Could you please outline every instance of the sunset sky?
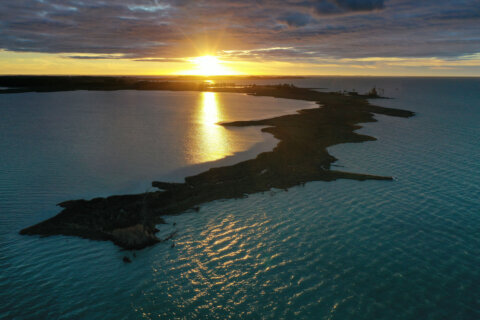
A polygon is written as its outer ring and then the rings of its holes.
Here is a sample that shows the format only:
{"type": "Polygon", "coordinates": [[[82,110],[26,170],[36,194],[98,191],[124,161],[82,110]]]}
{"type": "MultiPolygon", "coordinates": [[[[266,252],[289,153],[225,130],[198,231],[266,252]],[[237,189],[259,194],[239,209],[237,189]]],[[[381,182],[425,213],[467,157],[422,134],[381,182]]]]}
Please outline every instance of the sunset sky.
{"type": "Polygon", "coordinates": [[[215,74],[318,75],[417,75],[480,76],[480,0],[289,0],[285,1],[263,0],[203,1],[175,0],[106,0],[102,1],[72,0],[17,0],[0,2],[0,74],[95,74],[136,75],[215,74]]]}

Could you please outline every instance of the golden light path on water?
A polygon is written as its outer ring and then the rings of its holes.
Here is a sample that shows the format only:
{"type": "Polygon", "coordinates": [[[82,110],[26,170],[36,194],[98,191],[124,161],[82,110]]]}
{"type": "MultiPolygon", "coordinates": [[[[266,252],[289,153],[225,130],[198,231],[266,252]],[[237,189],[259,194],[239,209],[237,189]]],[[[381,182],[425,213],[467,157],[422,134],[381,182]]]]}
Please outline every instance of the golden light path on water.
{"type": "Polygon", "coordinates": [[[217,160],[225,157],[231,153],[231,149],[229,145],[226,129],[216,123],[222,120],[221,109],[219,105],[217,93],[213,92],[203,92],[200,101],[200,106],[198,107],[199,117],[201,121],[198,133],[194,138],[194,142],[197,147],[199,152],[195,153],[200,157],[194,161],[198,163],[217,160]]]}

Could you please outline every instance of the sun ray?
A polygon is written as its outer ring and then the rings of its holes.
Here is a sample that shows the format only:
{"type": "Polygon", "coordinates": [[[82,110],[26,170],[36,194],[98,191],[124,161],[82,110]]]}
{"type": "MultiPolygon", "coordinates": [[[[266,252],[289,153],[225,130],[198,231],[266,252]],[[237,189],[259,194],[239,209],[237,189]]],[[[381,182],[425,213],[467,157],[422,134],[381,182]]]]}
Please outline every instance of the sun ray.
{"type": "Polygon", "coordinates": [[[200,56],[189,59],[193,67],[189,70],[184,70],[178,74],[189,75],[211,76],[222,75],[237,75],[241,73],[227,66],[228,62],[220,60],[218,57],[210,55],[203,55],[205,56],[200,56]]]}

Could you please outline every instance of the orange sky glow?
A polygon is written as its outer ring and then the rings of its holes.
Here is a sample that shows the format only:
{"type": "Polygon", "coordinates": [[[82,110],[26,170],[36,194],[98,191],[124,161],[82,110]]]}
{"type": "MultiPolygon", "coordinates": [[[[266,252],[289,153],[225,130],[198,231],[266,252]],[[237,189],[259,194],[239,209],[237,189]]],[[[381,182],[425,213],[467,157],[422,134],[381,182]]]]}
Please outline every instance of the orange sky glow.
{"type": "Polygon", "coordinates": [[[88,59],[73,59],[61,54],[33,53],[19,53],[0,50],[0,74],[40,74],[63,75],[151,75],[203,75],[207,76],[220,75],[323,75],[406,76],[426,76],[457,75],[475,76],[480,65],[480,55],[465,56],[463,60],[447,60],[439,58],[383,58],[335,59],[319,59],[315,62],[259,61],[254,59],[248,60],[230,60],[226,57],[209,55],[188,57],[173,62],[169,61],[164,62],[160,59],[137,61],[129,59],[92,59],[90,54],[88,59]]]}

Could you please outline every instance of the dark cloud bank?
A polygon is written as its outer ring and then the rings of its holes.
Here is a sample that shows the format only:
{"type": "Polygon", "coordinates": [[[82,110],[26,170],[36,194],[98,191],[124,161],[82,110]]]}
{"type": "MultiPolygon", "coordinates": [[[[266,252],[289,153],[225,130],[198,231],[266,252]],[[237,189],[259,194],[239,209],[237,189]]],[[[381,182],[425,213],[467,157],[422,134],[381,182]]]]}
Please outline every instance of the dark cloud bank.
{"type": "Polygon", "coordinates": [[[98,1],[76,0],[16,0],[0,2],[0,48],[8,51],[59,53],[72,58],[87,59],[99,54],[104,59],[128,58],[137,60],[152,59],[156,61],[179,62],[182,57],[226,51],[231,58],[246,58],[305,61],[314,58],[411,57],[434,57],[451,58],[480,52],[480,5],[478,0],[422,0],[290,0],[284,1],[264,0],[212,1],[110,0],[98,1]]]}

